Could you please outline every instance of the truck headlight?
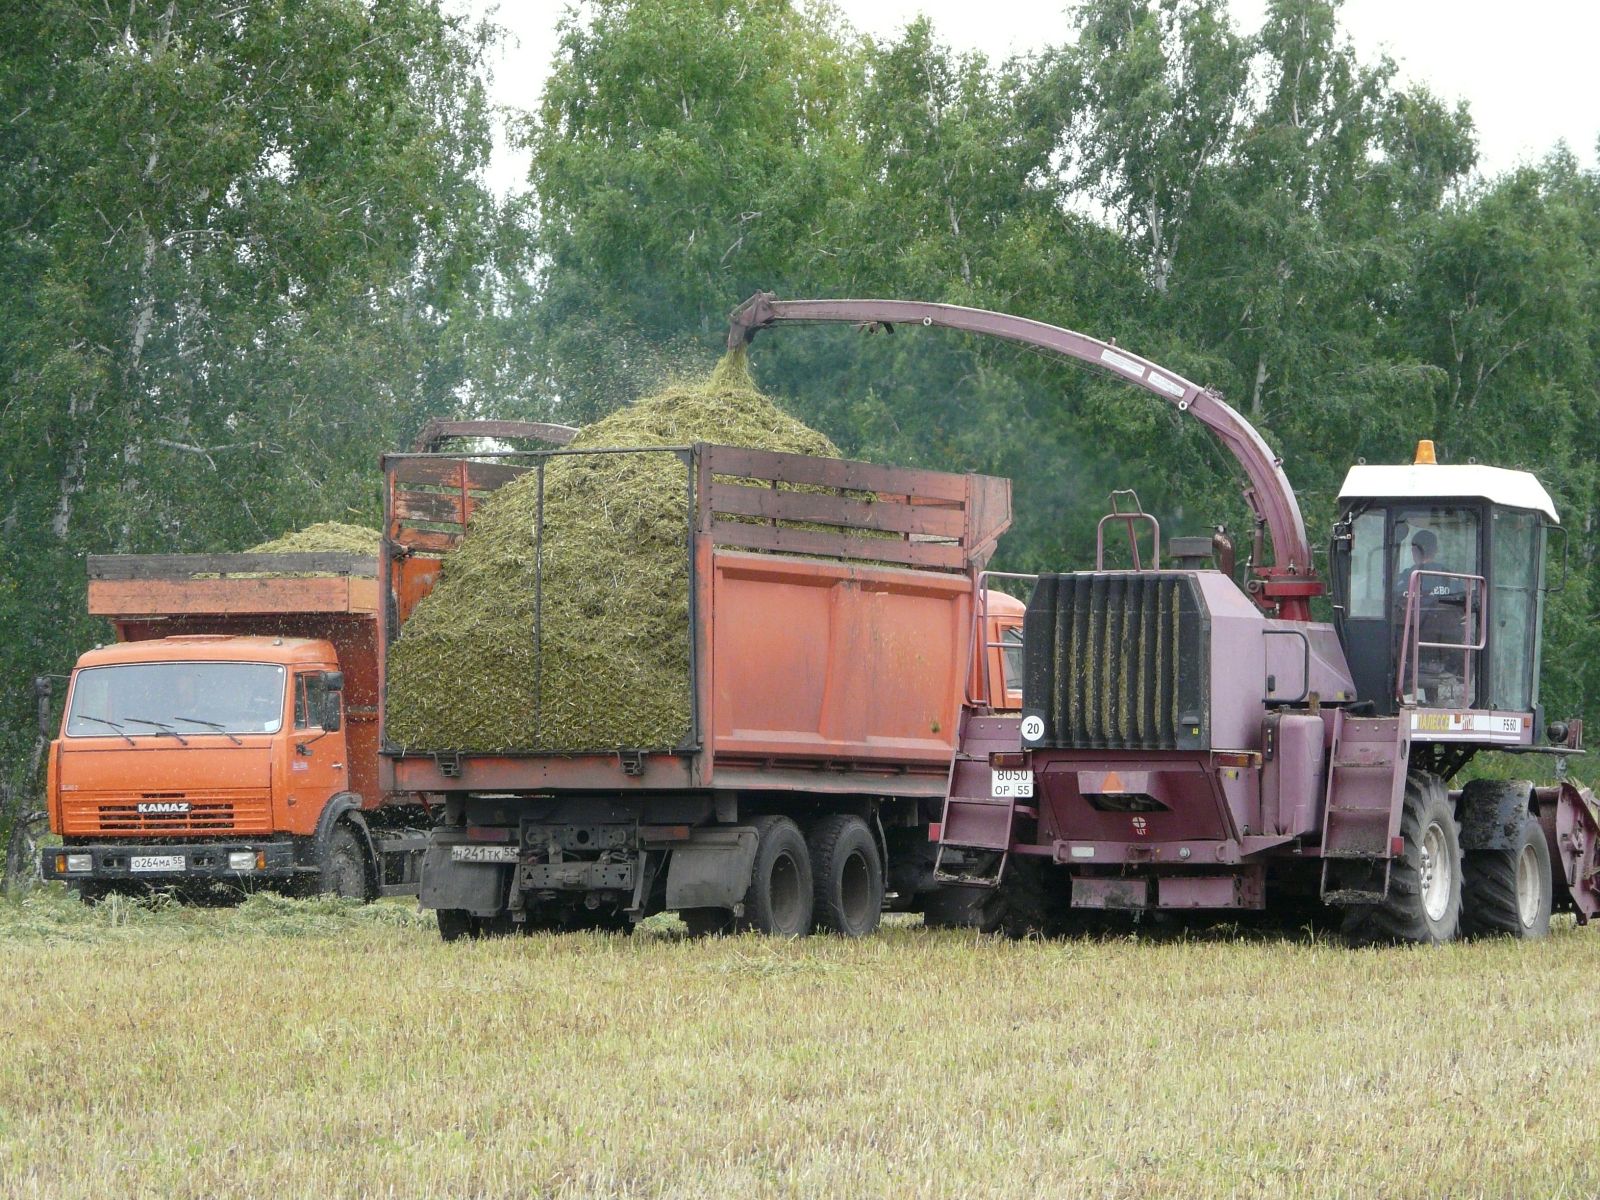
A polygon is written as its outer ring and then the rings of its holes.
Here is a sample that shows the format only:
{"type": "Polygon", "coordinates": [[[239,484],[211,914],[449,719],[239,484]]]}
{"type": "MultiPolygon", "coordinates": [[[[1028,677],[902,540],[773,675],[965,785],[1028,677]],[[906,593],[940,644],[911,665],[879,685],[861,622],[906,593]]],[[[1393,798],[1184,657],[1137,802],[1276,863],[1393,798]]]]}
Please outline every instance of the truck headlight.
{"type": "Polygon", "coordinates": [[[257,854],[253,851],[229,852],[228,861],[229,869],[233,871],[249,871],[255,868],[257,864],[257,854]]]}
{"type": "Polygon", "coordinates": [[[65,868],[68,873],[88,873],[92,871],[92,854],[66,854],[65,859],[65,868]]]}

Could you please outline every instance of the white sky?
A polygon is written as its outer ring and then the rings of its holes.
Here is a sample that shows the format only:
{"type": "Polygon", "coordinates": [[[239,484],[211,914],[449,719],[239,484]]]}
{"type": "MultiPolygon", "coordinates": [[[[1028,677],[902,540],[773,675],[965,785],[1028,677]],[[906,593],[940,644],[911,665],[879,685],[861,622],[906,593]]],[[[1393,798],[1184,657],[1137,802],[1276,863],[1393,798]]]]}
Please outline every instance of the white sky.
{"type": "MultiPolygon", "coordinates": [[[[1345,0],[1342,23],[1365,61],[1384,51],[1399,64],[1402,80],[1420,80],[1447,101],[1468,100],[1478,130],[1481,170],[1491,175],[1542,156],[1563,138],[1585,166],[1594,167],[1600,120],[1594,82],[1595,47],[1600,43],[1600,4],[1593,0],[1345,0]]],[[[1062,41],[1068,28],[1063,0],[835,0],[857,30],[891,38],[920,12],[928,14],[940,39],[960,50],[977,49],[995,60],[1062,41]]],[[[555,27],[567,0],[456,0],[457,4],[479,14],[493,10],[519,43],[501,54],[490,96],[497,105],[533,109],[556,46],[555,27]]],[[[499,139],[489,181],[501,193],[524,182],[527,163],[499,139]]],[[[1229,0],[1240,28],[1251,32],[1259,26],[1267,0],[1229,0]]]]}

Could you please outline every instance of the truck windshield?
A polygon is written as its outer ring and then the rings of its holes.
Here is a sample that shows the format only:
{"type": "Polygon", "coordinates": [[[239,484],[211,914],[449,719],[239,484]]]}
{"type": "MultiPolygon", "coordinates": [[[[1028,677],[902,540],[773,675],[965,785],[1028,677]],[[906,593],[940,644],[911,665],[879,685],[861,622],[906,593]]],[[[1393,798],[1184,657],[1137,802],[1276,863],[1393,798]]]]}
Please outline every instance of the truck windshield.
{"type": "Polygon", "coordinates": [[[190,735],[252,733],[276,733],[282,726],[285,703],[285,669],[273,664],[222,662],[173,662],[86,668],[76,674],[65,732],[68,737],[109,736],[108,727],[120,726],[132,737],[169,737],[159,726],[179,726],[190,735]]]}

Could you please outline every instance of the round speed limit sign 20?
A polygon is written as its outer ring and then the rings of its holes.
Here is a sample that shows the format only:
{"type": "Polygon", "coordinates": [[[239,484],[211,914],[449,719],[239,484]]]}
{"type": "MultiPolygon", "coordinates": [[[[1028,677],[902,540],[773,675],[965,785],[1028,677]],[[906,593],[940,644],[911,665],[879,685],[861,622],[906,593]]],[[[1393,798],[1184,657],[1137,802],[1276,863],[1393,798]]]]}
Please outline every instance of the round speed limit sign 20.
{"type": "Polygon", "coordinates": [[[1037,742],[1044,736],[1045,728],[1043,719],[1037,715],[1029,715],[1022,720],[1021,731],[1024,740],[1030,742],[1037,742]]]}

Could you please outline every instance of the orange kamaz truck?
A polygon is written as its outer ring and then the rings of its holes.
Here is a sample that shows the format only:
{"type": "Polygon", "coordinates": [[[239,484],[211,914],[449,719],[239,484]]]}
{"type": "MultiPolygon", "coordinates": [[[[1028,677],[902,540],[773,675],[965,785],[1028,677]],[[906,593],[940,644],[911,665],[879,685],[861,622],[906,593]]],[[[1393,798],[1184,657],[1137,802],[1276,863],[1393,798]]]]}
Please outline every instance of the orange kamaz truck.
{"type": "Polygon", "coordinates": [[[381,790],[378,778],[379,606],[375,556],[340,553],[276,554],[90,556],[88,563],[88,611],[111,620],[117,642],[82,654],[71,675],[59,735],[50,746],[47,782],[50,826],[63,842],[42,852],[42,876],[71,882],[87,900],[114,891],[163,886],[193,892],[265,886],[362,898],[414,892],[429,818],[415,795],[381,790]]]}

